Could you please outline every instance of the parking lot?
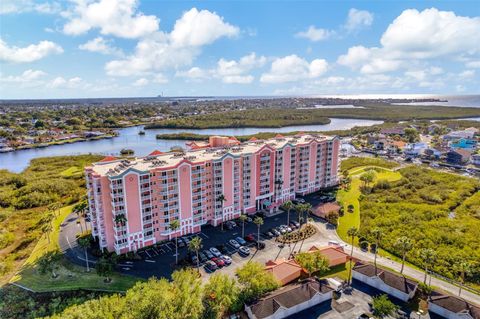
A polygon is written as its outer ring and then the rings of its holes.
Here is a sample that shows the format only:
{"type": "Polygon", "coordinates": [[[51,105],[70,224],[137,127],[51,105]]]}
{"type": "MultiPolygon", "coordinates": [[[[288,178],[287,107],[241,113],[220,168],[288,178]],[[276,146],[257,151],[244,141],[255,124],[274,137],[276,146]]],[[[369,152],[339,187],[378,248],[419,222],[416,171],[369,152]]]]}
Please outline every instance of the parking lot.
{"type": "MultiPolygon", "coordinates": [[[[287,219],[287,214],[283,212],[273,216],[264,218],[264,223],[260,228],[260,241],[266,245],[263,249],[257,250],[255,242],[248,242],[244,246],[249,247],[250,251],[248,256],[239,253],[237,248],[230,244],[229,241],[238,237],[242,237],[242,228],[241,223],[237,222],[237,226],[230,230],[225,227],[223,232],[219,227],[215,227],[208,225],[203,226],[202,231],[199,233],[181,237],[190,239],[199,236],[202,240],[202,252],[211,248],[223,245],[225,255],[228,255],[232,260],[232,264],[221,268],[217,270],[225,273],[233,274],[236,269],[251,259],[262,263],[282,257],[287,257],[293,252],[299,250],[302,243],[282,245],[273,238],[266,238],[262,233],[286,223],[287,219]]],[[[147,248],[138,252],[143,260],[123,262],[119,268],[121,272],[146,278],[153,276],[160,277],[169,277],[175,268],[175,245],[174,241],[168,242],[147,248]]],[[[307,249],[314,244],[319,245],[326,245],[329,238],[324,238],[319,233],[304,241],[302,249],[307,249]]],[[[187,261],[191,266],[196,267],[196,263],[191,262],[189,255],[194,253],[189,252],[186,245],[178,248],[178,254],[179,264],[185,264],[187,261]]],[[[245,236],[251,233],[257,242],[257,226],[252,222],[245,222],[245,236]]],[[[211,272],[205,270],[204,263],[200,263],[200,271],[203,278],[208,278],[211,272]]],[[[290,221],[295,220],[295,214],[293,211],[290,215],[290,221]]]]}

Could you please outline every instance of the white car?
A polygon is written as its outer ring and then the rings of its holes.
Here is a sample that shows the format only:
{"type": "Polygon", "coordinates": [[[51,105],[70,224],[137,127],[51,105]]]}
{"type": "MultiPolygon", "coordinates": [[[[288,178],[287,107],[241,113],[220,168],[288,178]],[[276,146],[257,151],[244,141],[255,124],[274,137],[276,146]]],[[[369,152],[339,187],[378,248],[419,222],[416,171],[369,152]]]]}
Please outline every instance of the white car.
{"type": "Polygon", "coordinates": [[[248,247],[242,246],[239,249],[239,253],[242,255],[248,256],[250,253],[250,249],[248,247]]]}
{"type": "Polygon", "coordinates": [[[232,239],[233,240],[229,240],[229,244],[235,248],[236,249],[240,248],[240,245],[236,240],[232,239]]]}
{"type": "Polygon", "coordinates": [[[231,257],[225,255],[221,255],[223,256],[220,256],[221,260],[222,258],[225,264],[225,265],[229,265],[233,262],[232,261],[231,257]]]}
{"type": "Polygon", "coordinates": [[[220,257],[221,255],[220,251],[217,248],[213,247],[209,249],[212,254],[216,257],[220,257]]]}

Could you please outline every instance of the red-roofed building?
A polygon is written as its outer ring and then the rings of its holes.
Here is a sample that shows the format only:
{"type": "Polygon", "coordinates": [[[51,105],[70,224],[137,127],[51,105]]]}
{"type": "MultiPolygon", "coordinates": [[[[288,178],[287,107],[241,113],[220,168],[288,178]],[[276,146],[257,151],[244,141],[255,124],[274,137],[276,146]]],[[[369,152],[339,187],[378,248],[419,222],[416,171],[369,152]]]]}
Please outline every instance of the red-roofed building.
{"type": "Polygon", "coordinates": [[[303,270],[301,266],[293,259],[289,260],[282,258],[284,259],[280,259],[273,261],[268,261],[266,264],[265,271],[272,273],[275,278],[283,285],[287,284],[301,277],[303,270]]]}
{"type": "Polygon", "coordinates": [[[350,256],[344,251],[342,247],[334,246],[321,247],[319,248],[315,246],[313,246],[307,251],[310,252],[319,252],[326,257],[329,261],[329,266],[331,267],[339,265],[344,264],[349,260],[350,260],[350,256]]]}
{"type": "Polygon", "coordinates": [[[101,160],[99,161],[102,162],[109,162],[117,160],[117,158],[113,156],[107,156],[101,160]]]}
{"type": "Polygon", "coordinates": [[[154,156],[163,155],[164,153],[160,151],[156,150],[155,150],[149,154],[147,155],[150,156],[154,156]]]}

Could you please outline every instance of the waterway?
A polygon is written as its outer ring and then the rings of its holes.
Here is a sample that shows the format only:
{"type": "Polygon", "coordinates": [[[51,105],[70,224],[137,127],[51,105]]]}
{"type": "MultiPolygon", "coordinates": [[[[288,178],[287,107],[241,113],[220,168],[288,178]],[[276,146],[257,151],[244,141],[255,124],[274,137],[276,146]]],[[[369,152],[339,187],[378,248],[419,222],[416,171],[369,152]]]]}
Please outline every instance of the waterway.
{"type": "Polygon", "coordinates": [[[109,139],[80,142],[69,144],[51,146],[44,148],[29,149],[6,153],[0,153],[0,169],[7,169],[13,172],[20,172],[26,168],[31,160],[39,157],[73,155],[93,153],[108,155],[118,155],[121,149],[131,149],[135,151],[135,155],[140,156],[144,156],[156,149],[163,151],[168,151],[171,147],[178,146],[184,147],[186,141],[182,140],[157,140],[155,135],[159,134],[188,132],[209,135],[221,135],[230,136],[249,135],[261,132],[275,132],[282,133],[296,131],[328,131],[349,129],[355,126],[369,126],[382,123],[382,121],[349,119],[343,119],[331,118],[330,124],[320,125],[291,126],[280,128],[234,128],[212,129],[159,129],[145,130],[145,135],[137,134],[144,128],[140,126],[131,127],[118,130],[119,136],[109,139]]]}

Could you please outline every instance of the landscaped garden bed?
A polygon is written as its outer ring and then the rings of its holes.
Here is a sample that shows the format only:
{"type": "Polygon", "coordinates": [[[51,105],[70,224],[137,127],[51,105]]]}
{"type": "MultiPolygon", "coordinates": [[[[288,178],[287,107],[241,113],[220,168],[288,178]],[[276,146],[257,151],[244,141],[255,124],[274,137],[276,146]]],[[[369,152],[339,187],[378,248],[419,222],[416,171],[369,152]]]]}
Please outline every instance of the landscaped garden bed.
{"type": "Polygon", "coordinates": [[[278,237],[277,240],[278,241],[282,243],[288,244],[289,243],[294,243],[308,238],[312,236],[317,232],[317,228],[314,225],[310,224],[305,224],[298,230],[283,235],[278,237]]]}

